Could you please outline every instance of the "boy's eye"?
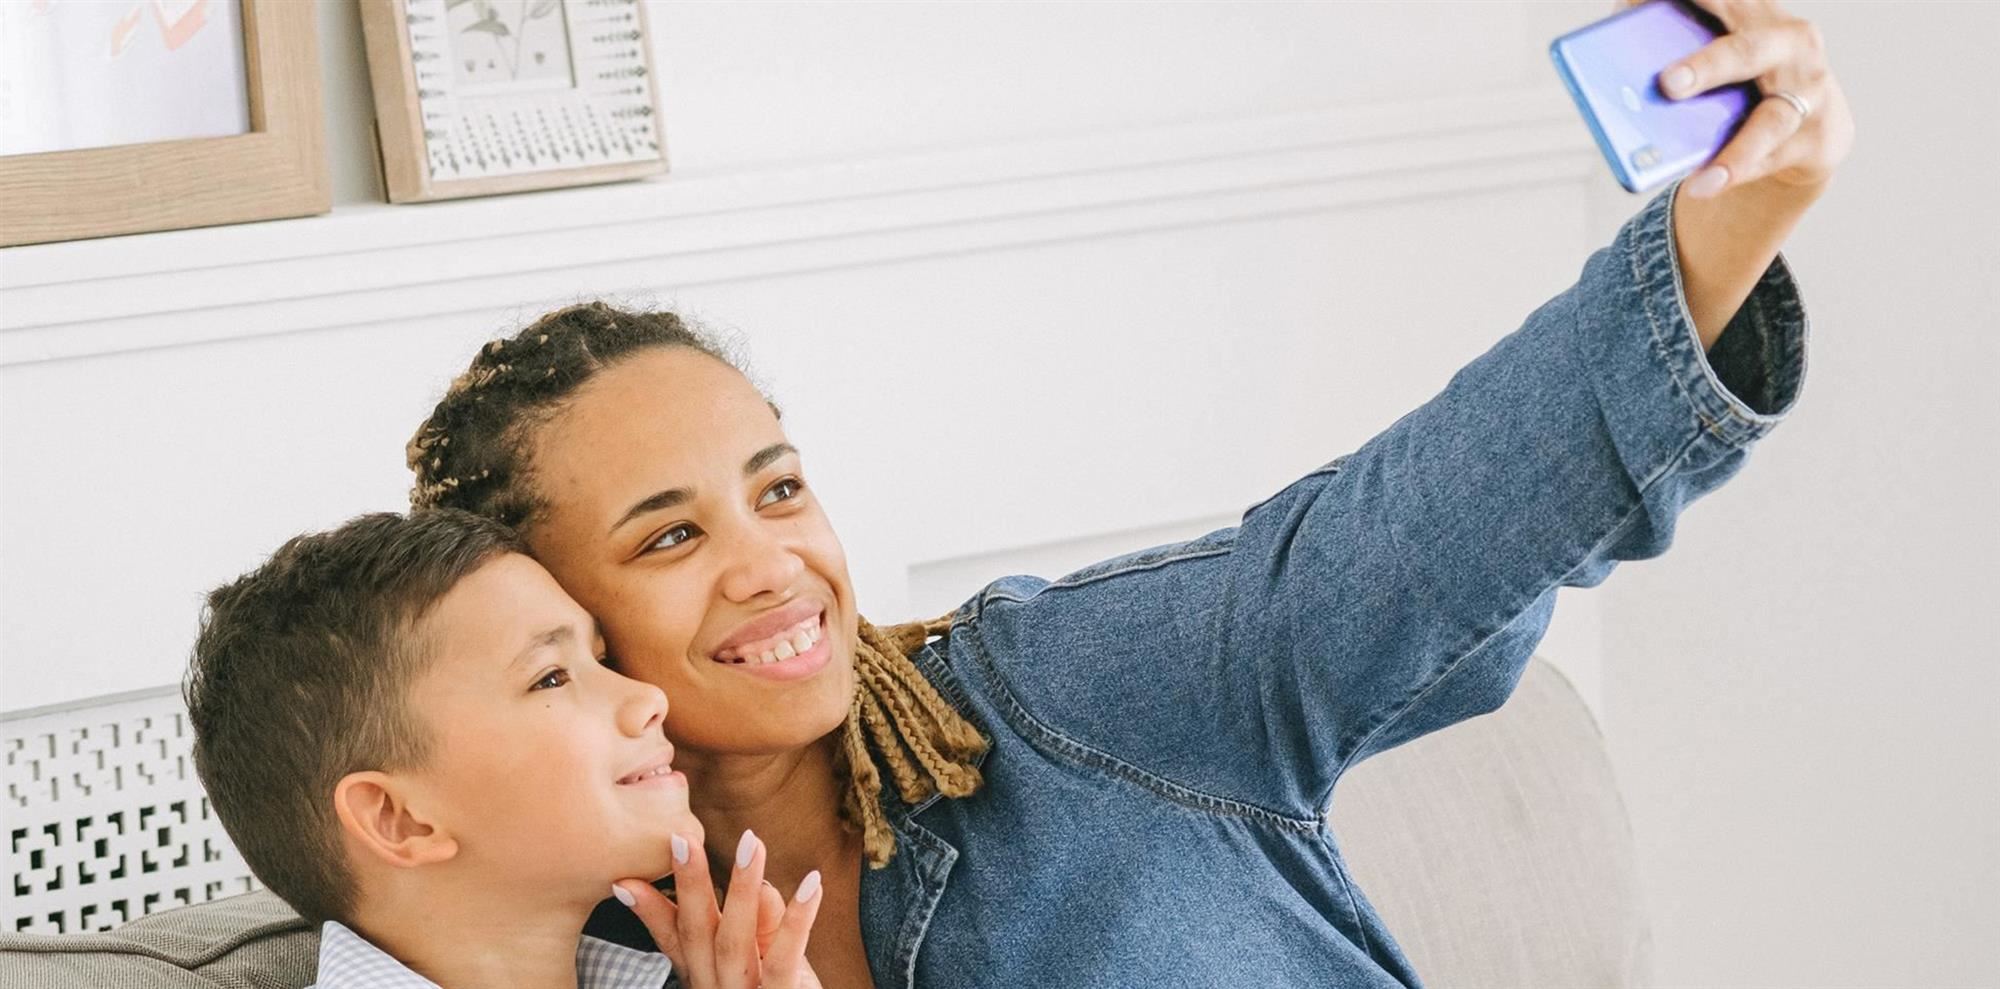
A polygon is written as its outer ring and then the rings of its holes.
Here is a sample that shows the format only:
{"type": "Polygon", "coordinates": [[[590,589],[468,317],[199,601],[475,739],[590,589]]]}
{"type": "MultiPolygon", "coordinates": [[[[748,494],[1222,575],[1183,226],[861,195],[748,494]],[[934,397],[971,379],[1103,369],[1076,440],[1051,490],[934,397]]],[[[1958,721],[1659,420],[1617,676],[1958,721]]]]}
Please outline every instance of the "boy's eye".
{"type": "Polygon", "coordinates": [[[662,533],[660,537],[648,546],[648,550],[669,549],[691,540],[701,532],[698,528],[690,524],[683,523],[674,526],[662,533]]]}
{"type": "Polygon", "coordinates": [[[796,497],[803,487],[803,482],[795,477],[787,477],[777,482],[767,489],[759,499],[758,507],[765,507],[778,501],[789,500],[796,497]]]}
{"type": "Polygon", "coordinates": [[[560,687],[570,682],[570,674],[566,669],[558,667],[547,672],[531,686],[530,690],[535,691],[560,687]]]}

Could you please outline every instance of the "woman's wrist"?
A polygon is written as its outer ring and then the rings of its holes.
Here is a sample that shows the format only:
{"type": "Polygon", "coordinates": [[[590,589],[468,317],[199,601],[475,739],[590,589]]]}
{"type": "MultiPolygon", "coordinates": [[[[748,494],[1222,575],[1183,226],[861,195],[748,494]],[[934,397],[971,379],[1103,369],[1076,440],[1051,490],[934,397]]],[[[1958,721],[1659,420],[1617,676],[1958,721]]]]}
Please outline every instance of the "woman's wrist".
{"type": "Polygon", "coordinates": [[[1799,220],[1825,190],[1825,183],[1808,186],[1790,185],[1770,180],[1729,189],[1714,197],[1694,198],[1676,189],[1673,210],[1673,231],[1689,314],[1704,351],[1712,347],[1773,262],[1799,220]]]}

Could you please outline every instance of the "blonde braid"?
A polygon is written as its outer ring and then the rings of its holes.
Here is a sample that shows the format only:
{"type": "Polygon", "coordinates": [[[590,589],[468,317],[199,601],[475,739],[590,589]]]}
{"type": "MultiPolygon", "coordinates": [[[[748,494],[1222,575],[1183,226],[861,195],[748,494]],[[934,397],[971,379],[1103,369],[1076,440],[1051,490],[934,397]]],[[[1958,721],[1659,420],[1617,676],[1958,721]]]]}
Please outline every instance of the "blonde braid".
{"type": "Polygon", "coordinates": [[[865,858],[872,869],[886,866],[895,852],[895,837],[880,806],[882,779],[875,756],[886,765],[904,802],[915,804],[935,794],[959,798],[975,792],[984,781],[975,761],[986,749],[985,739],[934,687],[910,658],[931,635],[949,631],[949,616],[939,619],[878,629],[863,618],[857,621],[856,668],[858,682],[842,737],[841,762],[849,781],[842,807],[844,820],[862,834],[865,858]]]}
{"type": "MultiPolygon", "coordinates": [[[[436,476],[443,466],[443,451],[451,442],[444,426],[433,419],[420,427],[406,446],[406,466],[417,476],[410,498],[413,509],[437,506],[454,489],[465,483],[490,477],[491,469],[484,469],[468,477],[449,476],[440,478],[436,476]]],[[[501,361],[488,365],[480,362],[488,358],[497,358],[507,344],[506,340],[494,340],[484,347],[472,365],[452,381],[446,391],[446,401],[489,386],[512,370],[512,366],[501,361]]]]}
{"type": "Polygon", "coordinates": [[[954,733],[952,722],[965,723],[954,714],[943,714],[929,706],[912,707],[910,692],[888,669],[873,665],[858,670],[876,705],[863,711],[871,715],[869,726],[879,748],[887,749],[893,741],[907,748],[917,765],[901,761],[890,766],[899,790],[906,801],[915,802],[929,796],[934,781],[938,790],[954,797],[971,792],[959,766],[951,759],[964,759],[977,752],[979,743],[975,732],[969,748],[965,738],[954,733]],[[889,722],[901,727],[901,733],[886,736],[889,722]],[[931,744],[915,744],[903,740],[903,733],[931,744]],[[920,764],[928,780],[916,774],[920,764]],[[884,722],[878,730],[876,717],[884,722]]]}

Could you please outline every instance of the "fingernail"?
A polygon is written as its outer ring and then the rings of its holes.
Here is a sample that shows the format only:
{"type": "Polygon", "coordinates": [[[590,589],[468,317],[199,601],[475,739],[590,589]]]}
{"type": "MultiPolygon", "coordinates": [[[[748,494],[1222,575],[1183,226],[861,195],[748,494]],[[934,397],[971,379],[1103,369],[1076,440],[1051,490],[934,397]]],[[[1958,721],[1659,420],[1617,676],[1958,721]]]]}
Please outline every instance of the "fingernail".
{"type": "Polygon", "coordinates": [[[629,908],[634,907],[635,903],[635,899],[632,894],[614,884],[611,888],[613,897],[625,906],[629,908]]]}
{"type": "Polygon", "coordinates": [[[670,841],[673,859],[678,864],[686,864],[689,859],[690,849],[687,840],[679,834],[673,834],[670,841]]]}
{"type": "Polygon", "coordinates": [[[753,830],[746,830],[739,842],[739,847],[736,854],[736,868],[745,868],[749,865],[753,856],[757,840],[753,830]]]}
{"type": "Polygon", "coordinates": [[[1687,194],[1695,198],[1708,198],[1718,193],[1728,181],[1728,170],[1722,166],[1711,166],[1700,171],[1687,181],[1683,187],[1687,194]]]}
{"type": "Polygon", "coordinates": [[[1694,75],[1691,69],[1683,65],[1672,68],[1662,76],[1662,87],[1668,95],[1678,97],[1686,94],[1692,87],[1694,80],[1694,75]]]}
{"type": "Polygon", "coordinates": [[[821,873],[817,870],[813,870],[807,874],[801,882],[795,897],[795,902],[803,903],[812,899],[819,891],[821,884],[821,873]]]}

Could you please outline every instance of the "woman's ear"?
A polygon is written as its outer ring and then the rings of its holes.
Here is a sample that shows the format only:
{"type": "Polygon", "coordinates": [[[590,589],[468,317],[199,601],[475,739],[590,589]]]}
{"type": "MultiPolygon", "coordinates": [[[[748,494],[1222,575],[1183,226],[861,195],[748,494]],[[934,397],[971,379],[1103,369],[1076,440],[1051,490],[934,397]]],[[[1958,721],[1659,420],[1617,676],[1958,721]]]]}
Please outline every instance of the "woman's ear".
{"type": "Polygon", "coordinates": [[[336,784],[334,806],[343,831],[376,858],[391,866],[408,868],[448,861],[457,854],[457,842],[435,821],[412,804],[409,782],[379,771],[349,773],[336,784]]]}

